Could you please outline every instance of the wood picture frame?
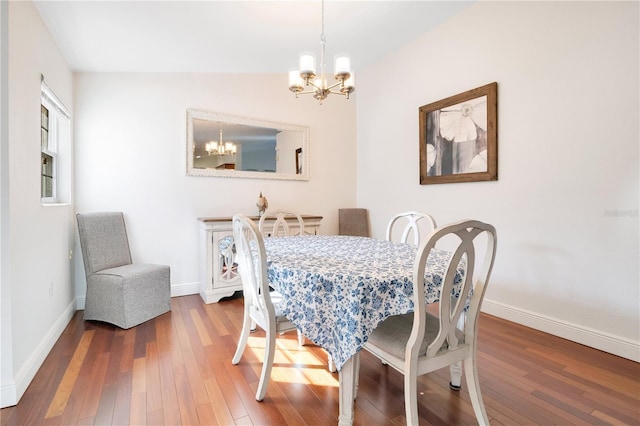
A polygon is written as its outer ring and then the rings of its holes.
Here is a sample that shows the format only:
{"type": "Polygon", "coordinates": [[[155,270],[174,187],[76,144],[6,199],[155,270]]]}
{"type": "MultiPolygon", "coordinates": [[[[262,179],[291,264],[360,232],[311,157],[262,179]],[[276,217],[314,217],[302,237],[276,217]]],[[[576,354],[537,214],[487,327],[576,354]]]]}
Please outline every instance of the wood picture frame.
{"type": "Polygon", "coordinates": [[[488,84],[421,107],[419,109],[420,171],[420,185],[430,184],[487,181],[497,180],[497,82],[488,84]]]}

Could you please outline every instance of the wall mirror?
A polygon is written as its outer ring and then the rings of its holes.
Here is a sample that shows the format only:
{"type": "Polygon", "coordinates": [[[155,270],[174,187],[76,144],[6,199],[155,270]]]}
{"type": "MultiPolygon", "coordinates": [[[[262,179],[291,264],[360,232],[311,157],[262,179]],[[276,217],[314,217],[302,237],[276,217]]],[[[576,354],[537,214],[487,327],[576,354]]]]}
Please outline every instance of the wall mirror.
{"type": "Polygon", "coordinates": [[[195,109],[187,109],[187,175],[192,176],[234,177],[241,178],[296,180],[309,180],[309,128],[307,127],[195,109]]]}

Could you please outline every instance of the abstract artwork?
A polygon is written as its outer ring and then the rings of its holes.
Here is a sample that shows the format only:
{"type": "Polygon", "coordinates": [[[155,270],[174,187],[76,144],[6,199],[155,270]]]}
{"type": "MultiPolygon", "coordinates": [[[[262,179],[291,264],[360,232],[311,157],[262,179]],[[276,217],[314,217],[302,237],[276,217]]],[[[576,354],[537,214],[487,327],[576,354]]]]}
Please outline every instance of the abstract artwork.
{"type": "Polygon", "coordinates": [[[420,162],[420,184],[484,181],[497,180],[497,83],[490,84],[426,105],[419,108],[420,162]]]}

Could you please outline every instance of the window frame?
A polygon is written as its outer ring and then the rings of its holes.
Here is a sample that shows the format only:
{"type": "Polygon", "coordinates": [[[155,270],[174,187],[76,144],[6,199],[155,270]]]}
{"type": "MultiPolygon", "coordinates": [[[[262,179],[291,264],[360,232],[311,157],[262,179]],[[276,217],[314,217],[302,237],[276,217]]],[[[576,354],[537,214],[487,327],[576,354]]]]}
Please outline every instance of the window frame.
{"type": "MultiPolygon", "coordinates": [[[[65,151],[64,146],[70,147],[71,141],[71,135],[70,131],[71,125],[71,115],[68,109],[45,83],[42,79],[41,86],[41,113],[40,162],[40,180],[41,184],[40,199],[42,205],[55,205],[61,203],[60,173],[61,161],[60,155],[65,155],[60,150],[65,151]],[[45,187],[46,178],[43,162],[46,154],[51,160],[51,193],[47,194],[45,187]],[[69,132],[64,132],[66,136],[61,136],[61,126],[69,126],[69,132]],[[43,109],[48,110],[47,122],[45,127],[45,115],[43,109]],[[60,137],[67,137],[69,140],[62,141],[60,137]]],[[[70,149],[67,150],[67,155],[70,155],[70,149]]]]}

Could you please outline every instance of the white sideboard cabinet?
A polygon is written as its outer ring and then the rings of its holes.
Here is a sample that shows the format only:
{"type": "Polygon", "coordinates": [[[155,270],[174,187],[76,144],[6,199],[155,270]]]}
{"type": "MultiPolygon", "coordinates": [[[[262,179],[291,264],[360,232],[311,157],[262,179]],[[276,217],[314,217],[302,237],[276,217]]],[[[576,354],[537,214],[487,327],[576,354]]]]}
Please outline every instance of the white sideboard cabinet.
{"type": "MultiPolygon", "coordinates": [[[[199,293],[205,303],[217,303],[221,298],[231,296],[234,292],[242,290],[242,284],[235,260],[235,246],[233,238],[232,217],[206,217],[197,219],[201,225],[200,262],[201,276],[199,293]]],[[[318,234],[322,216],[302,215],[305,234],[313,235],[318,234]]],[[[274,220],[267,219],[264,224],[265,236],[270,235],[274,220]]],[[[294,233],[297,227],[297,222],[294,218],[291,222],[290,226],[294,233]]],[[[257,223],[260,217],[255,216],[250,218],[257,223]]]]}

